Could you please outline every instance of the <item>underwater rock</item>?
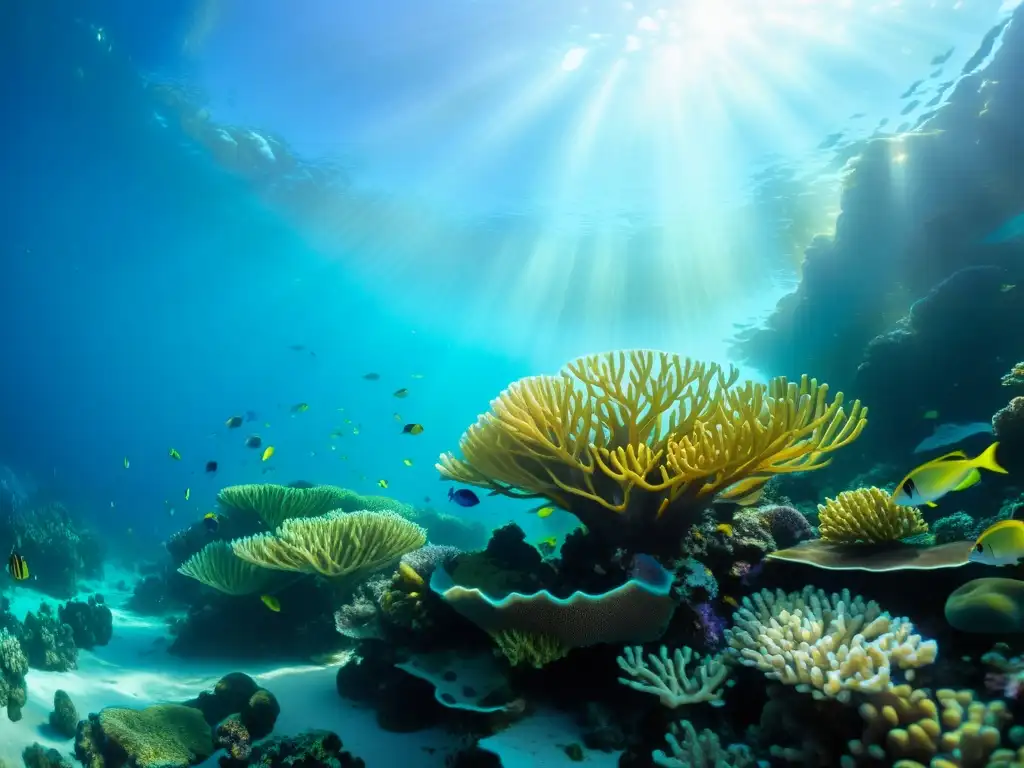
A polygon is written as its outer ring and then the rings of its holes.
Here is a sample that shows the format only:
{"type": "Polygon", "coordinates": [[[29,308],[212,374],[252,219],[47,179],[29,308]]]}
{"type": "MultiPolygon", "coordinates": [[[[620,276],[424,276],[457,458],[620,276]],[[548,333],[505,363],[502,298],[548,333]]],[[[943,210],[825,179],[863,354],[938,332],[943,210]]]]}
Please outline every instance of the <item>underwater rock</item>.
{"type": "Polygon", "coordinates": [[[223,720],[230,715],[240,713],[260,688],[254,679],[242,672],[232,672],[222,677],[215,685],[213,690],[201,692],[195,699],[184,702],[186,706],[197,708],[202,712],[208,724],[213,725],[223,720]]]}
{"type": "Polygon", "coordinates": [[[139,710],[116,707],[108,707],[80,722],[76,736],[75,755],[88,768],[184,768],[202,763],[215,751],[211,729],[200,710],[192,707],[176,704],[158,704],[139,710]]]}
{"type": "Polygon", "coordinates": [[[26,614],[22,631],[21,642],[30,666],[41,670],[62,672],[77,668],[78,650],[74,642],[74,635],[72,627],[61,622],[53,613],[52,606],[43,602],[37,612],[26,614]]]}
{"type": "Polygon", "coordinates": [[[33,743],[23,751],[22,758],[26,768],[72,768],[72,762],[55,749],[49,749],[37,743],[33,743]]]}
{"type": "Polygon", "coordinates": [[[799,563],[828,570],[858,570],[876,572],[907,570],[929,570],[959,567],[967,564],[971,546],[964,541],[935,546],[921,546],[900,542],[880,544],[838,544],[815,539],[786,550],[781,550],[768,555],[768,559],[799,563]]]}
{"type": "Polygon", "coordinates": [[[344,750],[341,738],[333,732],[313,730],[291,737],[279,738],[254,746],[248,764],[262,768],[321,768],[326,765],[335,768],[366,768],[363,760],[344,750]]]}
{"type": "Polygon", "coordinates": [[[254,740],[262,739],[269,735],[273,729],[280,712],[280,706],[275,696],[268,690],[260,688],[252,694],[239,713],[239,718],[254,740]]]}
{"type": "Polygon", "coordinates": [[[950,593],[945,605],[945,618],[951,626],[962,632],[1004,634],[1024,632],[1024,581],[995,577],[974,579],[950,593]]]}
{"type": "Polygon", "coordinates": [[[1009,403],[994,414],[992,418],[993,433],[995,438],[1000,443],[996,456],[1003,467],[1011,471],[1018,471],[1024,468],[1024,396],[1019,396],[1012,399],[1009,403]]]}
{"type": "Polygon", "coordinates": [[[788,505],[775,504],[759,508],[755,511],[762,521],[767,525],[772,538],[781,550],[795,546],[801,542],[815,537],[814,531],[807,517],[795,507],[788,505]]]}
{"type": "Polygon", "coordinates": [[[70,697],[65,691],[58,689],[54,695],[54,708],[49,717],[49,723],[52,729],[62,736],[74,739],[79,721],[79,716],[76,708],[70,697]]]}
{"type": "Polygon", "coordinates": [[[70,601],[58,609],[58,621],[71,627],[75,646],[80,649],[91,649],[97,646],[105,646],[111,641],[113,630],[113,619],[111,611],[104,603],[102,595],[94,595],[89,597],[87,602],[77,601],[70,601]]]}
{"type": "Polygon", "coordinates": [[[17,637],[4,628],[0,633],[0,706],[5,706],[8,717],[14,723],[22,718],[22,709],[27,701],[26,676],[29,669],[29,664],[17,637]]]}

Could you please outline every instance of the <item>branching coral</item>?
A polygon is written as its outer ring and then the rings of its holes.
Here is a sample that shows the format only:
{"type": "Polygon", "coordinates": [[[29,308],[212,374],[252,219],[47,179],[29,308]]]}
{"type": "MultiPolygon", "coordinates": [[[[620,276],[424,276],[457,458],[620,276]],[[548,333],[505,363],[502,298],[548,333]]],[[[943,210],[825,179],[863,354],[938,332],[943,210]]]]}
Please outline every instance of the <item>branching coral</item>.
{"type": "Polygon", "coordinates": [[[852,597],[848,590],[830,595],[806,586],[802,592],[789,594],[765,590],[743,599],[742,607],[734,614],[734,627],[725,631],[727,642],[740,663],[760,670],[768,677],[792,685],[819,698],[833,698],[848,702],[852,691],[876,693],[891,689],[893,667],[906,671],[909,679],[912,669],[934,663],[938,645],[913,633],[913,626],[906,618],[894,618],[883,612],[875,602],[852,597]]]}
{"type": "Polygon", "coordinates": [[[287,519],[274,534],[260,534],[232,542],[233,552],[243,560],[263,568],[304,573],[315,573],[331,578],[367,575],[396,561],[403,555],[424,545],[427,539],[424,529],[393,512],[332,512],[319,517],[287,519]]]}
{"type": "Polygon", "coordinates": [[[703,658],[688,647],[677,649],[670,658],[667,647],[661,646],[659,655],[648,654],[649,663],[644,661],[642,647],[627,647],[617,659],[618,666],[633,679],[619,678],[618,682],[635,690],[656,695],[663,706],[673,709],[684,705],[707,702],[720,707],[724,688],[730,671],[719,655],[703,658]],[[687,669],[694,661],[696,675],[692,678],[687,669]]]}
{"type": "Polygon", "coordinates": [[[569,364],[559,375],[528,378],[511,384],[465,434],[460,443],[463,460],[444,453],[436,466],[445,477],[517,498],[545,497],[577,516],[590,529],[623,539],[622,524],[634,530],[658,524],[684,527],[694,521],[684,510],[700,509],[716,498],[743,500],[777,474],[817,469],[829,463],[826,454],[856,440],[866,423],[866,411],[857,400],[844,412],[841,392],[829,403],[827,386],[805,377],[797,384],[778,377],[766,385],[738,381],[738,372],[660,352],[634,350],[583,357],[569,364]]]}
{"type": "Polygon", "coordinates": [[[823,540],[834,543],[876,543],[893,541],[928,532],[928,527],[917,508],[896,505],[888,493],[876,487],[870,487],[841,493],[834,499],[826,499],[826,504],[818,506],[820,536],[823,540]]]}
{"type": "Polygon", "coordinates": [[[660,750],[655,751],[652,756],[653,762],[663,768],[692,768],[698,766],[704,766],[718,768],[751,768],[758,764],[751,749],[745,745],[731,745],[723,749],[717,734],[707,729],[699,734],[688,720],[684,720],[677,724],[672,724],[670,732],[666,734],[671,756],[660,750]]]}
{"type": "Polygon", "coordinates": [[[264,568],[242,559],[234,553],[230,542],[216,541],[208,544],[199,552],[192,556],[179,568],[178,572],[226,594],[237,596],[251,594],[262,591],[273,578],[274,574],[264,568]]]}

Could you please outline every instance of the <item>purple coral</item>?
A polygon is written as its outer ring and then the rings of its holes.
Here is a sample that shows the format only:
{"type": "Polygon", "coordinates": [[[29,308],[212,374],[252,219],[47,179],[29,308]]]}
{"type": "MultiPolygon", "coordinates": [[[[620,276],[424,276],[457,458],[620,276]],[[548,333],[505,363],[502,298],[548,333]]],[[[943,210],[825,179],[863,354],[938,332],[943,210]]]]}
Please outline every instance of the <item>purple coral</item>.
{"type": "Polygon", "coordinates": [[[726,626],[725,620],[718,616],[710,603],[698,603],[694,608],[698,616],[701,628],[702,628],[705,642],[708,648],[718,648],[722,643],[726,626]]]}
{"type": "Polygon", "coordinates": [[[759,510],[760,518],[769,528],[779,548],[784,549],[794,546],[803,541],[814,537],[812,526],[806,517],[794,507],[786,505],[772,505],[759,510]]]}

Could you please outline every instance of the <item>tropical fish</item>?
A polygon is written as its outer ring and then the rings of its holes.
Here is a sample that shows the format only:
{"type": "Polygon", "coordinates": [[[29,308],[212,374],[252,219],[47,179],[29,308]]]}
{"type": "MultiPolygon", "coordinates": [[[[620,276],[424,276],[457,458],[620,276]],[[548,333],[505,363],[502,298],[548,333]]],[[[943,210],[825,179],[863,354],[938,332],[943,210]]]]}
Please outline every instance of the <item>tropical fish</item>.
{"type": "Polygon", "coordinates": [[[230,429],[239,428],[243,423],[243,416],[232,416],[225,421],[225,425],[230,429]]]}
{"type": "Polygon", "coordinates": [[[353,436],[357,436],[361,433],[359,427],[353,427],[352,432],[353,436]]]}
{"type": "Polygon", "coordinates": [[[377,485],[383,489],[388,489],[389,485],[388,481],[386,479],[382,479],[377,481],[377,485]]]}
{"type": "Polygon", "coordinates": [[[404,426],[402,431],[404,434],[417,435],[421,434],[424,430],[424,428],[422,425],[414,423],[409,423],[404,426]]]}
{"type": "Polygon", "coordinates": [[[362,379],[369,381],[376,381],[380,379],[380,375],[374,372],[370,372],[363,375],[362,379]]]}
{"type": "Polygon", "coordinates": [[[969,561],[995,566],[1014,565],[1024,558],[1024,522],[1014,519],[1008,519],[997,522],[981,533],[969,555],[969,561]]]}
{"type": "Polygon", "coordinates": [[[935,410],[928,410],[923,414],[923,418],[927,420],[934,420],[939,418],[939,411],[935,410]]]}
{"type": "Polygon", "coordinates": [[[403,459],[403,464],[408,467],[409,467],[413,466],[413,462],[410,458],[407,458],[403,459]]]}
{"type": "Polygon", "coordinates": [[[720,533],[721,533],[727,537],[731,537],[733,534],[733,525],[726,523],[721,523],[716,526],[715,530],[720,533]]]}
{"type": "Polygon", "coordinates": [[[448,495],[448,499],[460,506],[465,507],[470,507],[478,505],[481,501],[473,491],[466,489],[462,489],[454,490],[449,487],[448,495]]]}
{"type": "Polygon", "coordinates": [[[1000,286],[1000,291],[1004,293],[1012,290],[1017,286],[1014,284],[1004,284],[1000,286]]]}
{"type": "Polygon", "coordinates": [[[130,467],[130,462],[128,458],[129,457],[124,457],[123,464],[125,469],[129,469],[130,467]]]}
{"type": "Polygon", "coordinates": [[[181,456],[179,452],[174,448],[170,448],[168,456],[174,460],[181,460],[181,456]]]}
{"type": "Polygon", "coordinates": [[[275,597],[271,595],[262,595],[260,599],[267,608],[273,612],[280,612],[281,608],[279,600],[275,597]]]}
{"type": "Polygon", "coordinates": [[[8,561],[8,571],[13,579],[17,581],[23,581],[28,579],[30,575],[28,566],[24,558],[16,551],[12,549],[8,561]]]}
{"type": "Polygon", "coordinates": [[[393,393],[393,396],[400,399],[405,398],[409,392],[407,388],[400,388],[393,393]]]}
{"type": "Polygon", "coordinates": [[[338,438],[344,436],[345,432],[339,429],[338,429],[331,432],[329,436],[332,438],[338,438]]]}
{"type": "Polygon", "coordinates": [[[309,405],[305,402],[301,402],[292,406],[290,410],[292,414],[305,412],[309,409],[309,405]]]}
{"type": "Polygon", "coordinates": [[[273,446],[269,446],[263,451],[262,455],[261,460],[265,462],[271,458],[274,454],[275,450],[273,446]]]}
{"type": "Polygon", "coordinates": [[[726,595],[722,597],[723,602],[734,608],[739,608],[739,604],[737,600],[731,596],[726,595]]]}
{"type": "Polygon", "coordinates": [[[542,540],[537,543],[536,548],[540,551],[542,555],[547,556],[553,555],[557,548],[557,537],[552,536],[542,540]]]}
{"type": "Polygon", "coordinates": [[[543,519],[550,517],[556,509],[556,507],[549,505],[544,505],[528,510],[529,513],[536,514],[538,518],[543,519]]]}
{"type": "Polygon", "coordinates": [[[964,452],[958,451],[939,457],[923,464],[912,471],[901,481],[892,495],[892,499],[895,504],[903,506],[918,506],[922,505],[935,506],[935,502],[950,492],[966,489],[980,480],[980,468],[1004,474],[1007,472],[996,462],[996,450],[999,442],[994,442],[984,452],[973,458],[968,458],[964,452]]]}
{"type": "Polygon", "coordinates": [[[398,422],[402,422],[403,421],[402,417],[398,412],[394,412],[393,415],[394,420],[398,422]]]}
{"type": "Polygon", "coordinates": [[[186,490],[184,496],[184,497],[187,502],[190,498],[190,488],[186,488],[186,490]]]}
{"type": "Polygon", "coordinates": [[[260,436],[256,435],[252,435],[247,438],[245,442],[245,446],[251,448],[257,448],[261,447],[262,443],[260,436]]]}
{"type": "Polygon", "coordinates": [[[219,527],[219,516],[214,512],[209,512],[204,515],[203,524],[207,531],[213,533],[217,531],[219,527]]]}
{"type": "Polygon", "coordinates": [[[205,468],[205,472],[210,473],[215,473],[218,469],[218,462],[211,460],[206,463],[205,468]]]}

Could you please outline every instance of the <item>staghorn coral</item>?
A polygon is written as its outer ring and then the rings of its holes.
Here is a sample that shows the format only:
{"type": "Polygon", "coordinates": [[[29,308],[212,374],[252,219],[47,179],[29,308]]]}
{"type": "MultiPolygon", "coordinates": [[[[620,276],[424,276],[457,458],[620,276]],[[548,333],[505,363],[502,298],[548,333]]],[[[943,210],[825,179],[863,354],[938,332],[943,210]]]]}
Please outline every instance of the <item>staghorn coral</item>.
{"type": "Polygon", "coordinates": [[[694,522],[694,513],[715,499],[742,500],[761,489],[774,474],[815,470],[829,463],[826,454],[856,440],[866,423],[866,411],[857,400],[846,413],[841,392],[829,404],[828,387],[806,377],[796,384],[779,377],[768,384],[737,383],[739,372],[661,352],[634,350],[583,357],[568,364],[559,375],[528,378],[512,383],[459,441],[463,459],[443,453],[436,466],[444,477],[516,498],[546,498],[578,517],[589,529],[621,544],[632,536],[650,542],[659,540],[654,531],[667,526],[680,532],[694,522]]]}
{"type": "Polygon", "coordinates": [[[665,735],[671,755],[657,749],[651,756],[654,764],[663,768],[692,768],[700,766],[719,768],[751,768],[758,764],[751,749],[747,745],[736,744],[723,748],[717,735],[707,728],[699,734],[688,720],[684,720],[677,724],[672,724],[670,732],[665,735]]]}
{"type": "Polygon", "coordinates": [[[723,688],[729,675],[729,670],[720,655],[703,658],[689,647],[677,648],[671,657],[665,645],[660,647],[659,655],[648,654],[649,663],[644,661],[641,646],[632,647],[626,646],[616,661],[621,670],[634,679],[618,678],[618,682],[635,690],[656,695],[663,706],[672,709],[685,705],[706,702],[716,706],[722,706],[723,688]],[[695,661],[696,678],[691,677],[687,669],[695,661]]]}
{"type": "Polygon", "coordinates": [[[928,532],[928,527],[917,508],[896,505],[886,492],[875,486],[841,493],[834,499],[826,499],[826,504],[818,506],[819,529],[822,540],[832,543],[876,543],[893,541],[928,532]]]}
{"type": "MultiPolygon", "coordinates": [[[[871,695],[868,701],[860,706],[859,711],[865,722],[865,730],[861,739],[852,741],[849,746],[853,758],[869,758],[876,761],[889,761],[900,768],[914,768],[930,764],[938,768],[983,768],[1000,764],[1000,760],[1012,761],[1013,752],[1000,748],[1001,732],[1012,719],[1004,701],[976,702],[974,691],[939,689],[933,696],[926,690],[915,690],[907,685],[899,685],[887,691],[871,695]]],[[[855,762],[846,757],[842,763],[849,765],[855,762]]]]}
{"type": "Polygon", "coordinates": [[[328,578],[361,577],[386,567],[405,554],[426,544],[426,534],[423,528],[393,512],[332,512],[319,517],[287,519],[273,534],[261,534],[234,541],[231,546],[236,556],[261,568],[304,573],[319,574],[328,578]]]}
{"type": "Polygon", "coordinates": [[[509,630],[493,633],[492,637],[498,650],[502,653],[513,667],[528,665],[539,669],[568,655],[569,649],[556,637],[549,635],[509,630]]]}
{"type": "Polygon", "coordinates": [[[274,574],[266,568],[248,561],[236,555],[230,542],[215,541],[206,545],[202,550],[191,557],[177,569],[179,573],[196,580],[203,584],[226,594],[236,596],[252,594],[263,591],[274,578],[274,574]]]}
{"type": "Polygon", "coordinates": [[[913,633],[913,626],[906,618],[892,618],[874,602],[851,596],[848,590],[830,595],[809,586],[799,592],[789,594],[765,590],[743,599],[742,607],[733,614],[734,627],[725,631],[728,644],[739,663],[761,670],[767,677],[792,685],[819,698],[833,698],[846,702],[853,692],[877,693],[892,688],[892,668],[904,669],[909,680],[913,669],[933,663],[937,654],[937,644],[913,633]]]}

